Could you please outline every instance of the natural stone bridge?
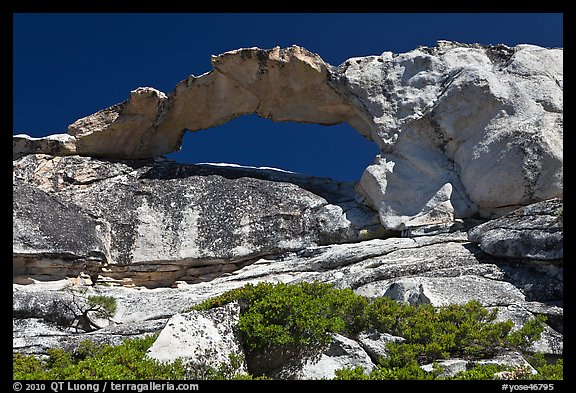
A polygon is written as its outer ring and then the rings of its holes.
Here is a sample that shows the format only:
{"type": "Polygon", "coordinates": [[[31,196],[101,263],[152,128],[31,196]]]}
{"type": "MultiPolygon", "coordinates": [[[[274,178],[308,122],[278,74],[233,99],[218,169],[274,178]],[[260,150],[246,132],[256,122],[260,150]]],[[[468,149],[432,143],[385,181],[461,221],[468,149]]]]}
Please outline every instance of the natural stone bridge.
{"type": "Polygon", "coordinates": [[[257,48],[240,49],[212,57],[213,70],[198,77],[192,76],[179,83],[169,95],[148,87],[135,89],[128,100],[73,122],[66,134],[37,139],[21,135],[14,138],[14,157],[33,152],[61,155],[76,154],[100,158],[131,159],[154,158],[179,149],[185,132],[210,128],[242,115],[254,113],[274,121],[289,121],[330,125],[347,122],[363,135],[377,143],[382,151],[366,170],[357,187],[360,200],[377,210],[385,229],[400,230],[429,225],[450,225],[458,218],[500,215],[526,204],[562,196],[563,182],[562,120],[563,108],[563,51],[528,45],[487,47],[442,41],[434,48],[421,48],[399,55],[386,52],[381,55],[350,59],[338,67],[327,64],[317,55],[297,46],[265,50],[257,48]]]}

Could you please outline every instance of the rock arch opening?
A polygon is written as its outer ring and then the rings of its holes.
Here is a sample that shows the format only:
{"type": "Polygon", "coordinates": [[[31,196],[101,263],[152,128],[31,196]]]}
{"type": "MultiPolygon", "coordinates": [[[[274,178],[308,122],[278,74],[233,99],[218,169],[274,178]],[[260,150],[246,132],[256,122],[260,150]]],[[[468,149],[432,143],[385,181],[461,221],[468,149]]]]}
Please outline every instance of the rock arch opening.
{"type": "Polygon", "coordinates": [[[180,151],[165,155],[165,157],[182,163],[225,163],[246,166],[275,168],[311,176],[326,177],[340,181],[358,181],[366,167],[370,164],[379,150],[376,144],[365,138],[347,123],[329,126],[288,122],[273,122],[253,114],[245,115],[218,126],[205,130],[186,132],[180,151]]]}
{"type": "MultiPolygon", "coordinates": [[[[382,55],[350,59],[336,67],[326,63],[317,55],[297,46],[270,49],[242,48],[211,57],[213,69],[199,76],[190,75],[167,94],[148,86],[132,90],[127,100],[76,121],[68,127],[68,133],[38,139],[19,134],[13,138],[13,155],[15,159],[27,154],[76,155],[118,160],[150,159],[168,155],[180,149],[186,134],[186,148],[198,148],[211,153],[210,157],[195,156],[194,161],[223,161],[255,166],[272,166],[299,172],[342,178],[340,174],[324,174],[283,162],[252,160],[262,151],[276,158],[287,158],[300,165],[307,159],[333,167],[354,150],[348,142],[326,154],[335,161],[319,156],[319,149],[335,139],[335,128],[316,141],[299,141],[295,152],[273,151],[274,147],[286,148],[294,133],[283,131],[275,142],[263,143],[263,139],[290,122],[299,123],[299,127],[329,129],[309,124],[327,125],[350,124],[362,136],[374,141],[381,150],[363,173],[356,191],[365,205],[379,211],[381,224],[388,230],[401,230],[429,225],[451,225],[455,219],[477,216],[489,217],[501,215],[515,207],[541,200],[562,196],[562,50],[522,45],[513,48],[473,45],[442,41],[434,48],[418,48],[401,56],[386,51],[382,55]],[[248,124],[231,133],[241,139],[222,136],[221,131],[201,131],[224,125],[224,129],[243,122],[249,113],[272,121],[259,136],[246,138],[255,128],[248,124]],[[216,143],[217,149],[205,149],[190,140],[202,137],[227,140],[216,143]],[[234,152],[247,153],[250,160],[215,156],[225,145],[234,152]],[[508,60],[504,68],[493,59],[503,57],[508,60]],[[521,96],[504,86],[517,86],[521,96]],[[542,64],[551,70],[543,77],[542,64]],[[535,69],[531,74],[516,71],[535,69]],[[250,147],[255,150],[246,152],[246,140],[250,147]],[[201,132],[185,134],[187,130],[201,132]]],[[[366,154],[363,159],[371,161],[375,151],[366,154]]],[[[361,137],[353,131],[348,136],[361,137]]]]}

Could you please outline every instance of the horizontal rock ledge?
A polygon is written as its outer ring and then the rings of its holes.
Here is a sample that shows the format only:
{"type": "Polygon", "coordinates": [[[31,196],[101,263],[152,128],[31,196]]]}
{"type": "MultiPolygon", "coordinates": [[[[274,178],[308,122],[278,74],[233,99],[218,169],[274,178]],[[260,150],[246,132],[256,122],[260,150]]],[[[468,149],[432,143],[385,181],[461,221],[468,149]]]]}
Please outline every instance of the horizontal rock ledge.
{"type": "Polygon", "coordinates": [[[282,252],[299,250],[311,246],[346,243],[386,236],[375,211],[355,202],[353,184],[266,169],[182,164],[167,160],[113,161],[77,156],[56,157],[45,155],[28,155],[14,162],[13,199],[13,269],[17,281],[24,282],[26,277],[53,279],[85,273],[91,276],[93,282],[129,280],[131,284],[150,287],[171,286],[177,281],[192,283],[210,280],[238,269],[260,258],[282,252]]]}

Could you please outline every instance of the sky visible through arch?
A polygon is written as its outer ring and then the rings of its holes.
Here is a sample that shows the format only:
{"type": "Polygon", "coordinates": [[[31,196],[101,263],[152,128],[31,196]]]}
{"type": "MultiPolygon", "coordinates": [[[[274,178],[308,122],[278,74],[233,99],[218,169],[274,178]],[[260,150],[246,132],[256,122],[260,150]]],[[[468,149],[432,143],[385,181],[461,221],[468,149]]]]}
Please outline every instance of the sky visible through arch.
{"type": "MultiPolygon", "coordinates": [[[[130,91],[138,87],[151,86],[168,94],[178,82],[192,74],[198,76],[210,70],[210,56],[243,47],[271,48],[275,46],[287,47],[296,44],[318,54],[329,64],[338,65],[351,57],[378,55],[386,51],[400,53],[409,51],[421,45],[434,46],[437,40],[452,40],[467,43],[514,45],[524,43],[552,47],[563,47],[563,15],[556,13],[389,13],[274,13],[126,14],[67,13],[34,14],[22,13],[13,16],[13,134],[25,133],[36,137],[66,132],[67,126],[76,120],[127,99],[130,91]]],[[[378,151],[375,144],[366,140],[346,124],[327,126],[291,123],[276,123],[250,115],[235,119],[223,125],[194,133],[186,133],[181,152],[167,156],[181,162],[225,162],[254,166],[268,166],[312,175],[352,181],[357,180],[378,151]]]]}

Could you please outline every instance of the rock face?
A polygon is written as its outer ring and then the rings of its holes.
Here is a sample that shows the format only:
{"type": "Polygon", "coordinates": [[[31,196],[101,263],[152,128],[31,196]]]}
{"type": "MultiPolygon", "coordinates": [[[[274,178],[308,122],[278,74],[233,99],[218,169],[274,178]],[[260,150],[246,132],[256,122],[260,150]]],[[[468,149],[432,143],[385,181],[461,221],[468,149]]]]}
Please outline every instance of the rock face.
{"type": "MultiPolygon", "coordinates": [[[[525,368],[530,374],[537,374],[537,372],[526,360],[519,352],[506,352],[489,360],[469,361],[462,359],[452,359],[442,360],[438,362],[438,366],[442,367],[444,371],[439,374],[444,377],[449,376],[453,376],[460,372],[466,371],[476,366],[491,364],[499,365],[516,368],[525,368]]],[[[429,372],[433,371],[435,365],[431,364],[421,365],[422,369],[429,372]]]]}
{"type": "Polygon", "coordinates": [[[147,352],[147,356],[162,362],[172,362],[180,358],[186,363],[204,366],[210,366],[216,368],[223,364],[230,366],[230,355],[240,356],[242,360],[240,372],[246,372],[245,360],[238,333],[236,328],[240,314],[240,307],[238,303],[230,303],[224,306],[205,311],[194,311],[183,314],[176,314],[170,318],[156,340],[147,352]]]}
{"type": "Polygon", "coordinates": [[[375,366],[368,355],[359,344],[355,341],[338,334],[333,334],[330,346],[320,354],[319,358],[315,359],[306,359],[300,362],[296,365],[288,365],[273,375],[275,379],[291,379],[308,380],[331,379],[335,378],[335,371],[345,367],[354,367],[358,366],[363,367],[367,373],[373,370],[375,366]]]}
{"type": "MultiPolygon", "coordinates": [[[[214,71],[180,82],[169,95],[148,87],[134,90],[127,101],[74,122],[67,133],[38,139],[19,135],[13,137],[13,349],[24,353],[45,354],[48,347],[72,349],[86,338],[105,345],[161,332],[149,355],[164,360],[183,357],[195,363],[206,353],[217,363],[226,362],[229,351],[243,356],[235,332],[238,304],[203,312],[185,311],[199,302],[250,283],[320,281],[372,298],[385,295],[402,302],[440,306],[474,300],[498,309],[501,320],[513,319],[516,329],[539,314],[548,317],[547,328],[530,350],[557,357],[563,353],[562,50],[525,45],[488,47],[442,42],[435,48],[422,47],[408,53],[354,58],[335,68],[303,48],[241,49],[213,57],[214,71]],[[335,124],[347,121],[382,150],[357,183],[345,183],[278,170],[217,164],[183,165],[159,157],[180,147],[184,131],[206,129],[249,112],[274,120],[335,124]],[[71,301],[81,304],[90,295],[114,296],[118,309],[108,325],[89,333],[71,330],[72,316],[58,305],[71,301]]],[[[386,356],[386,342],[404,340],[374,332],[363,332],[357,337],[334,336],[334,343],[315,359],[293,359],[271,367],[276,378],[333,378],[335,370],[344,366],[374,368],[379,356],[386,356]]],[[[465,360],[453,359],[445,362],[451,373],[469,366],[465,360]]],[[[526,362],[517,354],[489,361],[520,365],[526,362]]],[[[247,370],[256,363],[246,355],[247,370]]]]}
{"type": "Polygon", "coordinates": [[[111,162],[80,156],[56,157],[41,155],[28,155],[14,162],[14,274],[48,278],[77,275],[82,271],[97,280],[131,280],[132,284],[151,287],[172,285],[176,280],[191,282],[206,280],[234,271],[262,256],[318,245],[355,241],[381,235],[383,231],[375,212],[354,201],[353,184],[339,183],[327,179],[311,178],[270,170],[254,170],[222,166],[190,166],[168,161],[121,161],[111,162]],[[46,265],[41,258],[56,258],[63,261],[46,265]]]}
{"type": "MultiPolygon", "coordinates": [[[[438,305],[475,299],[481,300],[485,305],[500,307],[502,317],[515,321],[519,326],[535,314],[546,315],[554,331],[551,340],[556,341],[561,334],[563,319],[562,306],[562,275],[553,270],[543,270],[541,264],[534,265],[524,262],[520,268],[508,260],[490,256],[468,241],[464,232],[413,238],[400,238],[378,239],[355,243],[308,247],[298,252],[285,252],[261,258],[252,264],[209,281],[187,284],[181,281],[177,288],[159,288],[151,290],[140,287],[109,286],[97,285],[90,288],[87,294],[114,296],[118,304],[114,319],[115,325],[90,334],[90,338],[99,338],[98,334],[120,337],[133,337],[146,331],[134,331],[134,326],[142,326],[155,322],[158,330],[172,316],[199,302],[248,283],[316,281],[331,283],[340,288],[351,288],[360,294],[371,297],[398,292],[396,288],[403,282],[423,284],[410,287],[417,290],[418,296],[412,297],[438,305]],[[543,281],[541,291],[526,285],[543,281]],[[515,269],[522,269],[522,276],[510,275],[515,269]],[[553,292],[547,287],[556,287],[553,292]]],[[[29,318],[46,319],[55,298],[66,296],[62,291],[71,283],[64,282],[56,286],[48,286],[50,282],[40,282],[30,285],[14,285],[13,304],[15,318],[25,320],[29,318]]],[[[18,345],[18,349],[34,351],[36,341],[44,338],[29,335],[19,339],[27,341],[18,345]]],[[[358,340],[369,354],[366,338],[374,343],[383,338],[367,335],[358,340]]]]}
{"type": "Polygon", "coordinates": [[[36,138],[23,134],[13,135],[13,159],[17,159],[28,154],[40,153],[61,156],[75,154],[76,152],[76,138],[68,134],[56,134],[41,138],[36,138]]]}
{"type": "Polygon", "coordinates": [[[378,364],[379,357],[386,357],[388,353],[385,346],[389,343],[401,343],[406,340],[402,337],[395,336],[385,333],[381,333],[375,330],[371,331],[361,332],[358,336],[358,341],[362,347],[370,357],[373,363],[378,364]]]}
{"type": "Polygon", "coordinates": [[[159,115],[160,108],[166,103],[166,94],[152,88],[139,88],[131,92],[128,100],[76,121],[68,127],[68,133],[76,138],[76,150],[78,154],[97,157],[120,158],[143,158],[156,157],[167,152],[165,144],[172,144],[170,140],[158,141],[150,141],[151,137],[155,132],[154,124],[159,115]]]}
{"type": "MultiPolygon", "coordinates": [[[[407,238],[376,239],[354,243],[307,247],[298,252],[288,251],[261,258],[254,263],[209,281],[187,284],[181,281],[177,288],[152,288],[96,285],[88,288],[87,294],[114,296],[119,306],[111,325],[91,333],[73,333],[59,326],[51,317],[54,300],[68,297],[65,290],[71,284],[61,280],[57,286],[44,281],[29,285],[14,285],[13,302],[14,327],[13,348],[24,353],[44,353],[48,347],[72,348],[85,339],[108,344],[117,344],[125,338],[141,337],[156,332],[181,332],[177,327],[205,338],[214,337],[209,328],[197,330],[201,324],[182,311],[201,301],[249,283],[255,284],[262,281],[279,282],[319,281],[332,283],[340,288],[352,288],[358,293],[370,296],[398,293],[399,283],[419,283],[405,288],[414,288],[418,296],[403,295],[402,299],[424,301],[439,305],[476,299],[487,305],[498,307],[501,320],[513,319],[517,329],[536,314],[548,315],[550,324],[533,349],[555,356],[562,354],[562,309],[552,304],[562,304],[562,279],[555,273],[540,270],[542,265],[522,264],[522,281],[506,273],[516,268],[513,261],[492,257],[467,240],[466,232],[407,238]],[[548,286],[556,286],[560,291],[526,291],[525,282],[533,283],[537,281],[546,282],[548,286]],[[167,322],[171,318],[179,323],[172,326],[167,322]]],[[[355,340],[344,338],[322,354],[320,359],[291,361],[276,371],[276,378],[331,378],[335,369],[345,366],[363,365],[368,370],[374,367],[377,357],[386,355],[385,344],[389,341],[402,341],[401,337],[390,337],[372,332],[364,332],[355,340]]],[[[228,324],[228,318],[216,317],[218,323],[228,324]]]]}
{"type": "Polygon", "coordinates": [[[198,77],[192,76],[181,82],[168,95],[149,87],[133,90],[128,100],[79,120],[69,126],[68,135],[35,140],[21,135],[14,138],[14,158],[30,153],[70,154],[119,159],[155,158],[179,149],[185,130],[196,131],[221,124],[241,115],[254,113],[274,121],[291,121],[329,125],[348,122],[362,134],[379,145],[381,152],[366,170],[356,188],[364,203],[378,210],[382,225],[389,230],[405,230],[410,228],[451,223],[456,219],[480,214],[484,217],[499,216],[521,206],[563,195],[563,50],[524,45],[514,47],[473,45],[439,41],[435,48],[421,47],[403,54],[385,52],[381,55],[350,59],[338,67],[327,64],[317,55],[297,46],[271,49],[248,48],[231,51],[212,58],[213,70],[198,77]]]}
{"type": "Polygon", "coordinates": [[[454,217],[466,217],[476,212],[486,215],[497,214],[500,210],[562,195],[562,83],[563,77],[562,50],[551,50],[528,45],[486,47],[440,42],[436,48],[420,48],[398,56],[387,51],[383,55],[348,60],[343,67],[348,86],[361,100],[373,119],[372,138],[382,147],[382,152],[364,174],[359,189],[379,211],[384,227],[392,229],[449,221],[454,217]]]}
{"type": "Polygon", "coordinates": [[[394,281],[383,295],[399,301],[413,305],[426,304],[431,304],[435,306],[445,306],[451,304],[464,304],[473,299],[478,300],[484,306],[493,306],[503,304],[515,304],[524,302],[525,298],[522,292],[510,283],[472,275],[463,275],[456,277],[421,277],[415,276],[394,281]]]}
{"type": "Polygon", "coordinates": [[[518,209],[503,217],[480,225],[472,229],[469,233],[470,242],[478,243],[481,249],[490,254],[499,257],[522,258],[553,260],[563,258],[563,201],[555,199],[533,204],[524,208],[518,209]]]}
{"type": "Polygon", "coordinates": [[[78,275],[78,264],[82,261],[87,264],[94,265],[101,264],[107,251],[106,237],[101,225],[77,205],[61,201],[42,190],[25,183],[17,182],[13,186],[13,274],[17,276],[26,273],[32,265],[54,271],[54,275],[63,278],[70,274],[74,276],[78,275]]]}

